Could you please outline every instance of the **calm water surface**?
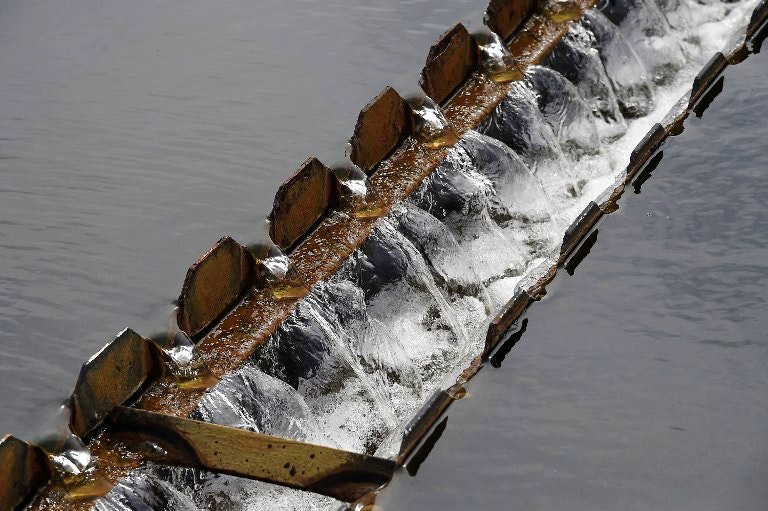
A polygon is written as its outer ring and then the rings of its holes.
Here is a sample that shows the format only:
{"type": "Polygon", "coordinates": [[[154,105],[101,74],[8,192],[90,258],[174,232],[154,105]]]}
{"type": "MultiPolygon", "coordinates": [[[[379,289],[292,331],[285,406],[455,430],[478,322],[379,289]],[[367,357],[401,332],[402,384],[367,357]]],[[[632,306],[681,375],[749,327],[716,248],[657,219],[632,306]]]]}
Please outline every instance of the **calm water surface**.
{"type": "Polygon", "coordinates": [[[564,270],[549,288],[547,297],[529,310],[523,334],[499,355],[470,383],[469,397],[450,408],[445,430],[413,478],[404,470],[379,501],[383,509],[457,510],[476,509],[547,510],[764,510],[768,501],[768,244],[768,213],[766,209],[768,158],[765,142],[768,131],[768,55],[762,53],[727,71],[723,92],[700,118],[690,117],[683,134],[667,142],[658,166],[641,186],[627,189],[619,211],[600,223],[595,246],[570,277],[564,270]]]}
{"type": "Polygon", "coordinates": [[[6,0],[0,3],[0,342],[0,409],[0,432],[30,437],[34,425],[47,420],[45,415],[68,396],[81,363],[128,325],[146,335],[165,330],[172,300],[177,297],[187,267],[221,236],[231,234],[243,243],[256,238],[258,220],[270,211],[274,191],[309,155],[316,154],[328,163],[342,155],[342,144],[351,134],[359,109],[388,84],[413,84],[431,43],[451,24],[466,17],[480,19],[488,0],[308,1],[167,1],[159,2],[6,0]]]}

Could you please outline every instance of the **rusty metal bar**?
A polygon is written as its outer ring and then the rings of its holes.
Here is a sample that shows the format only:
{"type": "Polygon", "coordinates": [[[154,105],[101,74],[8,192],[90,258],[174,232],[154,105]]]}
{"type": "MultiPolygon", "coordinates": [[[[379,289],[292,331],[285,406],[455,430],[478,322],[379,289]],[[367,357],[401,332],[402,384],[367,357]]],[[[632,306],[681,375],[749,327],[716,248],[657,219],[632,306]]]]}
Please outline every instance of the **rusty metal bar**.
{"type": "Polygon", "coordinates": [[[146,458],[158,463],[195,468],[265,481],[322,494],[347,502],[351,502],[380,487],[391,479],[396,465],[394,461],[262,434],[225,426],[165,415],[127,407],[118,407],[111,417],[112,431],[129,440],[128,445],[137,445],[148,441],[155,446],[142,453],[146,458]]]}
{"type": "Polygon", "coordinates": [[[6,435],[0,442],[0,511],[12,511],[27,503],[38,489],[50,479],[52,471],[46,455],[41,448],[23,441],[11,435],[6,435]]]}

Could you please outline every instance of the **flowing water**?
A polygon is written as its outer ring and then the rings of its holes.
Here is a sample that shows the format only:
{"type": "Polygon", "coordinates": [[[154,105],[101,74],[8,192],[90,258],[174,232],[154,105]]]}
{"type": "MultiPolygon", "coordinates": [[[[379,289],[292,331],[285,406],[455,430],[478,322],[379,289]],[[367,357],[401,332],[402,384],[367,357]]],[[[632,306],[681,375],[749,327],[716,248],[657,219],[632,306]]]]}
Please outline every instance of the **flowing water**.
{"type": "MultiPolygon", "coordinates": [[[[317,285],[251,360],[209,391],[194,416],[200,419],[382,456],[391,456],[398,450],[402,425],[431,392],[449,382],[481,349],[489,316],[514,295],[514,289],[553,264],[565,229],[589,202],[605,194],[622,175],[630,153],[649,128],[673,109],[700,67],[743,26],[754,2],[664,5],[663,9],[652,0],[628,4],[615,2],[587,14],[543,66],[531,68],[485,124],[464,135],[437,169],[407,201],[377,223],[375,230],[335,276],[317,285]],[[638,40],[639,27],[651,27],[650,40],[638,40]],[[665,10],[676,23],[672,31],[665,10]],[[607,71],[618,70],[614,80],[607,71]]],[[[339,504],[330,499],[227,476],[150,466],[134,474],[98,503],[99,509],[123,509],[140,506],[192,509],[327,509],[339,504]]]]}
{"type": "Polygon", "coordinates": [[[768,108],[768,54],[764,51],[725,71],[723,90],[700,117],[690,115],[681,136],[670,138],[620,199],[620,209],[599,223],[596,241],[578,267],[568,264],[548,287],[547,297],[530,308],[518,329],[466,388],[467,396],[449,409],[443,432],[422,464],[408,465],[376,502],[380,509],[459,510],[473,509],[566,510],[764,510],[768,501],[768,349],[766,305],[768,301],[768,212],[766,208],[768,153],[765,149],[768,108]]]}
{"type": "Polygon", "coordinates": [[[388,84],[415,83],[429,47],[448,26],[467,16],[479,17],[487,0],[402,0],[242,1],[173,0],[129,5],[119,0],[95,1],[5,0],[0,3],[0,343],[0,407],[0,434],[13,433],[29,439],[69,395],[81,364],[127,326],[146,336],[164,332],[188,267],[220,237],[229,234],[245,245],[258,240],[261,219],[269,213],[276,189],[313,153],[328,165],[341,158],[360,109],[388,84]]]}

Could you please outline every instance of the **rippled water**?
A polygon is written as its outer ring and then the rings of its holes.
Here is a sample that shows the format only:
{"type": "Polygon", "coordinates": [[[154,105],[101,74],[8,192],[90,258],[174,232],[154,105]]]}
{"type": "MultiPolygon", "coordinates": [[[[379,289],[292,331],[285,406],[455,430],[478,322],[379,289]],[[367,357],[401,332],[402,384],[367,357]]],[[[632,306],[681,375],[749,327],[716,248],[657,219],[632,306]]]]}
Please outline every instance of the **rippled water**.
{"type": "Polygon", "coordinates": [[[618,210],[598,225],[597,242],[571,276],[563,270],[549,287],[547,296],[527,312],[524,331],[503,347],[467,388],[469,396],[450,408],[445,429],[423,464],[404,470],[376,503],[383,509],[455,510],[476,509],[545,510],[557,509],[763,510],[768,499],[768,318],[768,214],[766,207],[768,156],[764,144],[768,130],[768,55],[762,53],[727,71],[723,91],[700,117],[690,116],[683,133],[664,144],[658,165],[628,188],[618,210]]]}
{"type": "Polygon", "coordinates": [[[10,0],[0,3],[0,309],[1,434],[13,432],[23,436],[69,395],[81,363],[127,325],[146,335],[165,330],[172,300],[177,296],[187,268],[219,237],[229,233],[245,244],[259,232],[256,222],[268,213],[275,189],[312,153],[330,164],[342,155],[341,143],[350,136],[359,110],[388,83],[414,83],[431,43],[450,25],[468,15],[478,19],[488,1],[471,0],[374,2],[357,0],[228,2],[178,1],[132,4],[83,0],[65,3],[37,0],[10,0]]]}

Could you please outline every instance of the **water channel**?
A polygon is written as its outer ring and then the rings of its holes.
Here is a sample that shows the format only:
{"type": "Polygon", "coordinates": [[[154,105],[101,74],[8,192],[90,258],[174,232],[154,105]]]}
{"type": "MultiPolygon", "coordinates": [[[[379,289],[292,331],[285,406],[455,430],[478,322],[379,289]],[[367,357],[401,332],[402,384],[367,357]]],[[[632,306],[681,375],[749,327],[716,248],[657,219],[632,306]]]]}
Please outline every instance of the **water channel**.
{"type": "Polygon", "coordinates": [[[596,243],[573,271],[561,270],[542,301],[533,305],[520,325],[525,327],[508,341],[467,387],[469,396],[450,408],[444,430],[425,460],[403,471],[377,502],[381,509],[459,510],[476,509],[545,510],[673,509],[678,510],[763,510],[768,499],[768,319],[768,214],[764,203],[768,157],[765,144],[768,110],[768,55],[761,53],[726,71],[723,91],[700,117],[693,115],[686,121],[684,133],[667,141],[648,170],[626,191],[618,211],[598,224],[596,243]]]}

